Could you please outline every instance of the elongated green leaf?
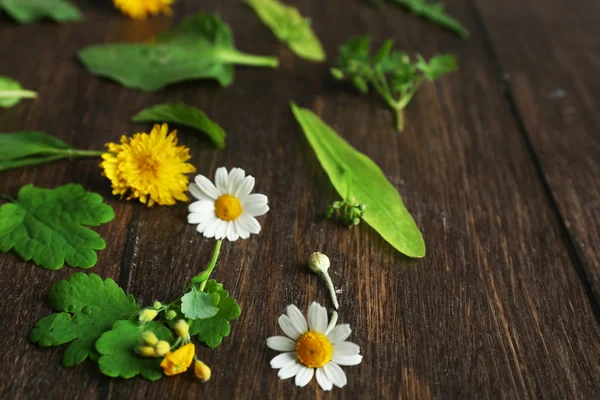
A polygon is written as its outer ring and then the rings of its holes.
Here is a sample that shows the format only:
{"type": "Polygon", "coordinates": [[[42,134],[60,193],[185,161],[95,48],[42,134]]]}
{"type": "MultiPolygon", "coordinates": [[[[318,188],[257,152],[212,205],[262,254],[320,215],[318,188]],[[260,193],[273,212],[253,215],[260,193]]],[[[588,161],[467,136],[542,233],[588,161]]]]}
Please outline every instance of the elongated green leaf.
{"type": "Polygon", "coordinates": [[[395,188],[387,179],[379,167],[367,156],[357,151],[344,140],[310,110],[301,108],[292,103],[291,108],[304,133],[335,188],[342,197],[355,200],[367,206],[362,218],[372,227],[387,241],[400,252],[411,257],[425,257],[425,245],[421,233],[412,217],[404,205],[400,196],[395,188]]]}
{"type": "Polygon", "coordinates": [[[279,64],[276,58],[246,54],[235,49],[230,29],[218,16],[200,13],[186,18],[181,25],[170,32],[159,36],[156,43],[120,43],[87,47],[79,52],[79,58],[88,70],[92,73],[112,79],[127,87],[134,88],[144,91],[156,91],[172,83],[195,79],[216,79],[223,87],[232,84],[234,73],[234,65],[275,67],[279,64]]]}
{"type": "Polygon", "coordinates": [[[29,90],[24,90],[18,82],[14,80],[4,76],[0,76],[0,107],[7,108],[11,107],[15,105],[21,101],[21,99],[29,98],[33,98],[37,97],[37,93],[33,91],[29,90]]]}
{"type": "Polygon", "coordinates": [[[453,32],[462,38],[465,39],[469,37],[469,32],[458,20],[448,15],[445,11],[443,3],[428,3],[424,0],[388,0],[406,8],[415,15],[426,19],[431,22],[453,32]]]}
{"type": "Polygon", "coordinates": [[[57,22],[68,22],[82,20],[82,15],[78,9],[67,0],[0,0],[0,7],[19,23],[30,23],[45,18],[49,18],[57,22]]]}
{"type": "Polygon", "coordinates": [[[296,8],[287,5],[277,0],[246,0],[244,1],[252,7],[264,24],[268,26],[279,40],[286,43],[294,53],[303,58],[315,61],[324,61],[326,57],[325,53],[319,40],[310,26],[311,21],[303,17],[296,8]]]}
{"type": "Polygon", "coordinates": [[[161,104],[143,110],[133,117],[133,121],[138,122],[166,122],[180,124],[194,128],[206,133],[217,148],[222,149],[225,147],[225,138],[226,134],[222,128],[207,117],[205,113],[198,109],[179,102],[178,104],[161,104]]]}

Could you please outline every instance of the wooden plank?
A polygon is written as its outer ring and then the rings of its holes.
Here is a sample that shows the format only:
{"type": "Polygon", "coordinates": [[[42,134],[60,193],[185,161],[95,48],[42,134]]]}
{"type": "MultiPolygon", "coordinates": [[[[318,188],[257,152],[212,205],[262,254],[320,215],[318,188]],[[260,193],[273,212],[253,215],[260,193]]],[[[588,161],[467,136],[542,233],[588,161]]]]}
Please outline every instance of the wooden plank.
{"type": "MultiPolygon", "coordinates": [[[[183,101],[201,108],[228,131],[228,148],[214,151],[208,142],[182,134],[182,140],[190,146],[198,171],[212,176],[217,166],[241,166],[257,178],[257,190],[269,195],[272,211],[262,220],[263,232],[250,240],[225,245],[215,275],[240,302],[245,312],[218,350],[199,349],[198,355],[213,367],[213,380],[202,386],[188,376],[169,378],[151,384],[141,379],[113,380],[102,377],[92,362],[69,370],[59,366],[60,352],[27,345],[24,334],[47,310],[40,300],[49,285],[73,271],[46,272],[3,254],[0,282],[5,312],[0,317],[5,352],[0,355],[0,392],[4,397],[85,398],[282,398],[324,397],[314,381],[304,390],[277,379],[267,362],[276,354],[264,346],[265,337],[280,333],[275,320],[289,302],[304,308],[313,300],[330,305],[322,281],[308,272],[305,264],[310,252],[320,250],[331,256],[333,280],[340,289],[340,319],[355,328],[351,339],[360,345],[365,357],[361,366],[348,368],[349,386],[325,396],[354,398],[509,397],[590,398],[600,386],[598,324],[560,235],[560,228],[495,75],[469,4],[453,2],[449,10],[467,23],[473,38],[465,43],[394,8],[382,14],[356,2],[305,0],[297,5],[311,19],[333,62],[338,45],[350,34],[371,33],[377,42],[395,36],[399,48],[426,55],[450,50],[459,56],[461,71],[433,86],[425,85],[407,111],[407,129],[401,136],[393,130],[391,115],[377,98],[361,96],[328,78],[328,65],[309,63],[296,58],[239,2],[201,4],[183,0],[175,7],[180,15],[202,10],[219,13],[233,28],[239,49],[260,54],[279,53],[283,65],[277,70],[237,68],[235,84],[226,90],[205,82],[176,85],[158,94],[142,94],[90,76],[71,57],[82,46],[106,41],[143,40],[168,27],[169,19],[159,18],[139,23],[128,21],[107,8],[87,8],[85,24],[18,26],[2,20],[0,54],[13,54],[13,62],[0,65],[0,74],[9,74],[42,93],[39,100],[0,113],[0,130],[17,130],[25,126],[41,129],[82,146],[99,147],[105,142],[142,128],[128,121],[140,108],[164,101],[183,101]],[[314,109],[355,146],[377,161],[401,193],[427,239],[429,253],[424,260],[408,260],[397,253],[364,223],[352,232],[323,220],[319,214],[337,197],[288,110],[288,99],[314,109]],[[13,43],[32,43],[29,47],[14,48],[13,43]]],[[[117,219],[99,229],[109,242],[93,272],[114,278],[144,304],[176,297],[190,277],[205,266],[213,243],[197,235],[193,226],[185,225],[186,205],[149,209],[111,197],[109,183],[101,178],[94,161],[66,162],[3,173],[0,192],[13,193],[27,181],[51,186],[75,180],[100,193],[116,208],[117,219]]]]}
{"type": "Polygon", "coordinates": [[[524,131],[536,154],[536,158],[570,235],[574,255],[582,267],[584,281],[589,281],[597,305],[600,300],[600,175],[600,117],[597,111],[600,107],[600,82],[598,78],[600,46],[597,39],[599,34],[600,3],[596,1],[574,0],[567,4],[558,1],[530,0],[522,1],[511,0],[500,2],[476,1],[498,58],[507,77],[508,93],[522,122],[524,131]]]}

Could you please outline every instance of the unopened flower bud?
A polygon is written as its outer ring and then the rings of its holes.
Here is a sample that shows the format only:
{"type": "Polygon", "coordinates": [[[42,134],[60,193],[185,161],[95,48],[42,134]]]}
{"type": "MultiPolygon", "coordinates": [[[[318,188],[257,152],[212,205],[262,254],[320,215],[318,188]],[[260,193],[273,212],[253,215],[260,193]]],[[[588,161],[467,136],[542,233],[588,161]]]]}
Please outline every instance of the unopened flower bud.
{"type": "Polygon", "coordinates": [[[187,322],[185,320],[181,319],[181,320],[177,321],[175,325],[174,324],[174,329],[177,335],[182,338],[189,338],[189,326],[187,322]]]}
{"type": "Polygon", "coordinates": [[[198,379],[203,383],[207,382],[210,379],[211,375],[211,371],[210,367],[206,365],[206,364],[199,360],[196,360],[194,364],[194,373],[197,379],[198,379]]]}
{"type": "Polygon", "coordinates": [[[330,260],[326,255],[319,252],[315,252],[310,256],[309,263],[309,267],[313,272],[320,273],[325,273],[328,269],[330,265],[330,260]]]}
{"type": "Polygon", "coordinates": [[[137,346],[135,349],[136,354],[140,355],[141,357],[152,358],[150,357],[155,357],[157,354],[154,347],[146,346],[137,346]]]}
{"type": "Polygon", "coordinates": [[[166,318],[167,320],[171,320],[175,318],[177,315],[177,314],[174,310],[170,310],[166,312],[166,318]]]}
{"type": "Polygon", "coordinates": [[[158,310],[162,307],[162,303],[158,301],[155,301],[153,305],[153,308],[157,310],[158,310]]]}
{"type": "Polygon", "coordinates": [[[139,321],[144,323],[152,321],[158,314],[158,311],[157,311],[153,309],[143,309],[139,314],[139,321]]]}
{"type": "Polygon", "coordinates": [[[171,348],[170,344],[167,341],[161,340],[155,345],[154,350],[157,356],[162,356],[166,355],[169,352],[171,348]]]}
{"type": "Polygon", "coordinates": [[[141,340],[148,346],[154,347],[158,342],[158,339],[154,333],[150,331],[145,331],[140,334],[140,336],[141,340]]]}

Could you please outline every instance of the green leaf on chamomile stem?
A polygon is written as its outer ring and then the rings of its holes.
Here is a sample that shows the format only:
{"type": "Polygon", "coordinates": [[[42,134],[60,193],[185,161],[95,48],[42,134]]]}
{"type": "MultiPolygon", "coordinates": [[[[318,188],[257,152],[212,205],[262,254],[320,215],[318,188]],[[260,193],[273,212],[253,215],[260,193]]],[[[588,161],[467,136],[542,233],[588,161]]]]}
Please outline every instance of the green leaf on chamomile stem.
{"type": "Polygon", "coordinates": [[[70,22],[82,20],[82,14],[70,1],[66,0],[0,0],[0,8],[3,10],[19,23],[29,23],[34,22],[40,19],[47,18],[51,19],[57,22],[70,22]]]}
{"type": "Polygon", "coordinates": [[[174,123],[187,126],[199,130],[207,135],[217,148],[222,149],[225,147],[225,139],[226,135],[223,129],[217,124],[208,118],[205,113],[197,108],[181,103],[175,104],[162,104],[141,110],[138,114],[133,117],[133,122],[163,122],[174,123]]]}
{"type": "Polygon", "coordinates": [[[124,86],[150,92],[159,90],[170,84],[195,79],[215,79],[223,86],[228,86],[233,82],[235,65],[259,66],[275,68],[278,64],[277,58],[253,55],[240,52],[234,46],[232,33],[229,27],[216,15],[201,13],[185,18],[182,23],[171,31],[158,37],[155,43],[119,43],[87,47],[80,51],[78,55],[80,60],[91,73],[117,81],[124,86]]]}
{"type": "Polygon", "coordinates": [[[394,186],[387,179],[380,168],[367,156],[357,151],[351,146],[310,110],[301,108],[292,103],[291,108],[305,135],[337,192],[345,199],[365,205],[362,219],[372,227],[387,241],[400,252],[410,257],[420,258],[425,256],[425,244],[421,233],[394,186]]]}
{"type": "Polygon", "coordinates": [[[223,338],[229,335],[230,331],[230,321],[237,319],[241,314],[241,309],[236,300],[230,297],[228,292],[222,289],[222,285],[211,279],[207,283],[204,289],[206,293],[216,294],[219,296],[218,309],[218,313],[212,317],[207,319],[196,319],[191,322],[190,333],[191,336],[197,336],[198,340],[205,343],[210,348],[217,348],[222,342],[223,338]]]}
{"type": "Polygon", "coordinates": [[[214,293],[208,293],[203,291],[199,291],[196,286],[192,286],[191,290],[181,298],[181,311],[188,319],[206,319],[215,316],[220,309],[216,306],[219,302],[219,296],[214,293]]]}
{"type": "Polygon", "coordinates": [[[99,234],[83,225],[96,226],[111,221],[115,216],[113,208],[103,202],[103,198],[96,193],[86,192],[82,186],[77,184],[69,184],[53,189],[41,189],[30,184],[25,186],[19,191],[18,198],[0,207],[0,251],[5,253],[12,250],[25,261],[31,260],[38,266],[52,270],[60,269],[65,263],[72,267],[91,268],[97,261],[96,251],[104,249],[106,244],[99,234]]]}
{"type": "Polygon", "coordinates": [[[111,329],[116,321],[129,318],[133,315],[137,315],[140,309],[132,296],[127,296],[124,292],[112,279],[108,278],[103,281],[98,275],[92,274],[87,275],[79,272],[71,275],[68,280],[62,280],[53,285],[47,294],[47,300],[51,308],[58,312],[43,318],[36,323],[29,337],[30,341],[42,347],[58,346],[64,344],[69,343],[63,355],[63,366],[69,367],[79,364],[89,357],[95,361],[99,356],[95,349],[96,342],[104,332],[111,329]]]}
{"type": "Polygon", "coordinates": [[[97,361],[101,372],[108,376],[128,379],[139,375],[151,381],[159,380],[163,375],[163,371],[160,365],[162,358],[145,358],[135,354],[134,349],[141,344],[140,334],[144,331],[152,331],[159,340],[164,340],[170,343],[174,340],[169,329],[160,322],[153,321],[140,325],[137,321],[127,320],[119,320],[114,323],[111,330],[104,332],[96,342],[95,347],[100,356],[97,361]]]}
{"type": "Polygon", "coordinates": [[[13,106],[19,103],[23,99],[32,99],[37,97],[37,93],[33,91],[23,89],[21,85],[16,81],[10,78],[4,76],[0,76],[0,108],[8,108],[13,106]]]}
{"type": "Polygon", "coordinates": [[[404,7],[416,16],[421,17],[450,31],[456,34],[463,39],[469,38],[469,32],[458,20],[448,15],[445,11],[443,3],[429,3],[424,0],[387,0],[404,7]]]}
{"type": "Polygon", "coordinates": [[[311,23],[310,19],[304,18],[295,7],[289,6],[277,0],[244,0],[257,14],[263,23],[268,26],[279,40],[286,43],[294,53],[303,58],[314,61],[325,61],[326,55],[318,38],[310,27],[311,23]]]}

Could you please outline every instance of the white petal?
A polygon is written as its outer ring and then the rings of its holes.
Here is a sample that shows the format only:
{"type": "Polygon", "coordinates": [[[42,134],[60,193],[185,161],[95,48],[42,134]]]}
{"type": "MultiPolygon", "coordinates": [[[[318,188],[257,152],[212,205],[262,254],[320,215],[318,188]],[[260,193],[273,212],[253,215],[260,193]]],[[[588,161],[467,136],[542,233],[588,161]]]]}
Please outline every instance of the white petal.
{"type": "Polygon", "coordinates": [[[210,198],[203,194],[203,193],[195,183],[191,183],[188,187],[189,192],[193,195],[192,196],[199,200],[211,200],[210,198]]]}
{"type": "Polygon", "coordinates": [[[284,314],[279,317],[278,321],[281,328],[285,334],[289,337],[294,340],[298,339],[298,338],[302,333],[297,329],[288,316],[284,314]]]}
{"type": "Polygon", "coordinates": [[[304,367],[304,368],[300,370],[297,374],[295,378],[295,382],[296,386],[300,387],[304,387],[305,386],[309,383],[312,378],[314,374],[314,369],[312,368],[304,367]]]}
{"type": "Polygon", "coordinates": [[[227,228],[226,235],[228,240],[234,242],[232,241],[236,241],[239,237],[239,235],[235,228],[234,221],[229,221],[227,224],[227,228]]]}
{"type": "Polygon", "coordinates": [[[248,196],[254,187],[255,183],[255,178],[251,176],[247,176],[239,183],[235,189],[234,197],[235,196],[241,198],[248,196]]]}
{"type": "Polygon", "coordinates": [[[334,328],[327,334],[327,338],[334,344],[338,342],[342,342],[348,338],[352,332],[352,329],[350,329],[350,325],[346,324],[338,325],[334,328]]]}
{"type": "Polygon", "coordinates": [[[347,366],[351,366],[360,364],[362,360],[363,356],[358,354],[357,354],[350,356],[345,356],[334,354],[331,360],[332,361],[337,364],[347,366]]]}
{"type": "Polygon", "coordinates": [[[189,212],[214,212],[215,206],[215,202],[211,200],[202,200],[191,203],[188,208],[189,212]]]}
{"type": "Polygon", "coordinates": [[[308,328],[306,319],[300,310],[294,305],[289,305],[287,308],[287,314],[297,330],[303,334],[307,332],[308,328]]]}
{"type": "Polygon", "coordinates": [[[189,214],[188,213],[187,219],[189,224],[198,224],[202,222],[210,219],[211,220],[215,218],[214,213],[215,212],[203,212],[199,213],[193,212],[189,214]]]}
{"type": "Polygon", "coordinates": [[[211,217],[206,219],[199,223],[199,224],[197,227],[197,231],[201,233],[203,233],[209,225],[210,226],[213,222],[218,220],[216,216],[211,216],[211,217]]]}
{"type": "Polygon", "coordinates": [[[200,190],[204,196],[209,198],[215,200],[220,196],[219,192],[212,182],[207,178],[201,175],[197,175],[195,178],[195,182],[200,190]]]}
{"type": "Polygon", "coordinates": [[[328,318],[326,309],[316,302],[314,302],[309,306],[308,315],[308,322],[311,330],[322,333],[326,330],[328,322],[328,318]]]}
{"type": "Polygon", "coordinates": [[[250,234],[246,229],[242,228],[238,221],[236,220],[237,221],[233,221],[235,230],[243,240],[249,238],[250,234]]]}
{"type": "Polygon", "coordinates": [[[360,348],[357,344],[350,342],[340,342],[334,345],[334,355],[336,354],[342,356],[352,356],[360,353],[360,348]]]}
{"type": "Polygon", "coordinates": [[[206,238],[215,237],[217,231],[222,224],[226,224],[224,223],[226,222],[219,219],[217,217],[214,221],[207,226],[203,233],[206,238]]]}
{"type": "Polygon", "coordinates": [[[241,199],[242,204],[242,208],[249,214],[255,217],[263,215],[269,210],[268,203],[268,199],[266,195],[260,194],[251,194],[241,199]]]}
{"type": "MultiPolygon", "coordinates": [[[[274,336],[268,338],[266,343],[268,347],[274,350],[279,351],[290,352],[294,351],[296,346],[295,342],[287,337],[281,336],[274,336]]],[[[293,353],[295,356],[295,352],[293,353]]],[[[296,359],[296,357],[293,358],[296,359]]]]}
{"type": "Polygon", "coordinates": [[[215,233],[215,239],[220,240],[225,238],[226,236],[227,229],[228,225],[229,222],[225,221],[221,221],[221,222],[217,228],[217,229],[215,233]]]}
{"type": "Polygon", "coordinates": [[[288,364],[284,367],[281,368],[278,373],[278,377],[281,379],[287,379],[291,377],[296,375],[303,367],[304,369],[304,365],[297,361],[296,362],[288,364]]]}
{"type": "Polygon", "coordinates": [[[332,389],[333,385],[333,384],[325,374],[323,368],[318,368],[316,372],[316,379],[321,388],[326,391],[330,391],[332,389]]]}
{"type": "Polygon", "coordinates": [[[295,352],[285,352],[287,353],[282,353],[273,358],[270,362],[271,367],[275,369],[279,369],[296,362],[297,361],[297,357],[295,352]]]}
{"type": "Polygon", "coordinates": [[[347,379],[346,375],[339,365],[333,362],[330,362],[323,367],[325,374],[331,381],[337,387],[341,388],[347,384],[347,379]]]}
{"type": "Polygon", "coordinates": [[[242,228],[250,233],[257,234],[259,233],[261,229],[260,225],[256,219],[257,218],[255,218],[248,214],[243,214],[236,220],[242,228]]]}
{"type": "Polygon", "coordinates": [[[215,184],[217,189],[220,193],[220,195],[227,193],[228,187],[228,182],[229,182],[227,170],[225,167],[221,167],[216,169],[215,176],[215,184]]]}
{"type": "Polygon", "coordinates": [[[262,216],[268,212],[270,208],[267,204],[258,205],[254,204],[249,204],[251,205],[242,205],[244,212],[254,217],[262,216]]]}
{"type": "Polygon", "coordinates": [[[233,168],[229,173],[229,183],[227,193],[230,194],[234,194],[236,189],[245,176],[245,172],[243,169],[237,168],[233,168]]]}

